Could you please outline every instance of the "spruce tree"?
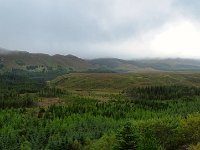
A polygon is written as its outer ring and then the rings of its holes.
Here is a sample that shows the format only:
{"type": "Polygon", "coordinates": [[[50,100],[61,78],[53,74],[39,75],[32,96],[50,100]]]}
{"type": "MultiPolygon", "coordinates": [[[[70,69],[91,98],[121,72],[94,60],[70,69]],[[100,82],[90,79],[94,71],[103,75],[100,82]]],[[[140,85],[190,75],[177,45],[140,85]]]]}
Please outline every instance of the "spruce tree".
{"type": "Polygon", "coordinates": [[[118,134],[117,136],[118,144],[116,148],[118,150],[135,150],[137,147],[137,137],[130,122],[129,122],[125,124],[123,128],[118,134]]]}

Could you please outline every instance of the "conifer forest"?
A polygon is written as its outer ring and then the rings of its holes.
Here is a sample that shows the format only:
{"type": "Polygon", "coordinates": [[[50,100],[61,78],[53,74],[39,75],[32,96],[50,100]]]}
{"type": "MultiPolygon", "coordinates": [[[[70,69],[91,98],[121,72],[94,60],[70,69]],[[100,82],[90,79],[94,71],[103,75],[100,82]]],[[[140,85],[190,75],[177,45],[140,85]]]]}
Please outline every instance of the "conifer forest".
{"type": "Polygon", "coordinates": [[[43,74],[33,73],[31,75],[26,72],[18,70],[13,70],[0,75],[0,149],[5,150],[19,150],[65,150],[139,150],[181,150],[186,149],[193,150],[198,149],[200,142],[200,87],[200,83],[197,79],[200,75],[193,73],[188,74],[180,73],[145,74],[147,73],[135,74],[97,73],[69,73],[61,75],[55,72],[43,74]]]}

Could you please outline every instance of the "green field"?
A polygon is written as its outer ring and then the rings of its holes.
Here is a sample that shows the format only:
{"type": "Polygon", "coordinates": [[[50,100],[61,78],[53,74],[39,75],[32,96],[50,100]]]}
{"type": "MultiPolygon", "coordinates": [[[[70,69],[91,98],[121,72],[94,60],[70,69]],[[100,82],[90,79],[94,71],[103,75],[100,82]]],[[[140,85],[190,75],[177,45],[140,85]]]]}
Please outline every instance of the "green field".
{"type": "Polygon", "coordinates": [[[1,75],[0,86],[0,100],[1,105],[0,112],[0,149],[24,149],[32,149],[36,150],[41,149],[50,149],[54,150],[58,149],[81,150],[105,150],[120,149],[153,150],[182,150],[187,149],[194,150],[199,148],[200,142],[200,73],[194,73],[184,72],[180,73],[158,72],[156,73],[133,73],[129,74],[109,73],[73,73],[59,76],[50,81],[45,75],[42,82],[37,78],[37,74],[30,76],[18,73],[18,74],[9,73],[1,75]]]}

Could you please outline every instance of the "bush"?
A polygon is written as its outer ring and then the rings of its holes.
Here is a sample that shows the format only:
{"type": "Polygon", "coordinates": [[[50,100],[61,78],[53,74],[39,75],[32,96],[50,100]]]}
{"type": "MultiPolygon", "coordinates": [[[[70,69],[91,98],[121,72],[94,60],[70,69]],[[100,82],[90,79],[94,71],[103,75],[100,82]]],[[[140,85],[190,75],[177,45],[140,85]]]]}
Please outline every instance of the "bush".
{"type": "Polygon", "coordinates": [[[188,150],[200,150],[200,143],[197,143],[197,145],[193,145],[189,146],[188,150]]]}
{"type": "Polygon", "coordinates": [[[199,142],[200,140],[200,114],[196,114],[194,115],[190,115],[185,118],[186,119],[181,119],[180,124],[179,131],[184,143],[190,144],[199,142]]]}
{"type": "Polygon", "coordinates": [[[114,133],[111,133],[103,135],[100,139],[91,141],[89,145],[85,147],[87,148],[85,149],[92,150],[112,150],[114,145],[116,141],[116,138],[114,133]]]}

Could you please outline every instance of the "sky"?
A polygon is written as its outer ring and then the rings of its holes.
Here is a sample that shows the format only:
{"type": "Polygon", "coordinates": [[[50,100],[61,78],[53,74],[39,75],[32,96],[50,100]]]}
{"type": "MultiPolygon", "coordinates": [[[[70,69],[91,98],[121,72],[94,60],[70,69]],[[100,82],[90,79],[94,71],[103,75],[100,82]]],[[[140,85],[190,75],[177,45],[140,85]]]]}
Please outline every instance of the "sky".
{"type": "Polygon", "coordinates": [[[79,57],[86,58],[114,57],[126,59],[145,58],[200,58],[200,0],[0,0],[0,47],[6,48],[12,50],[21,50],[36,53],[61,54],[65,55],[70,54],[75,55],[79,57]]]}

